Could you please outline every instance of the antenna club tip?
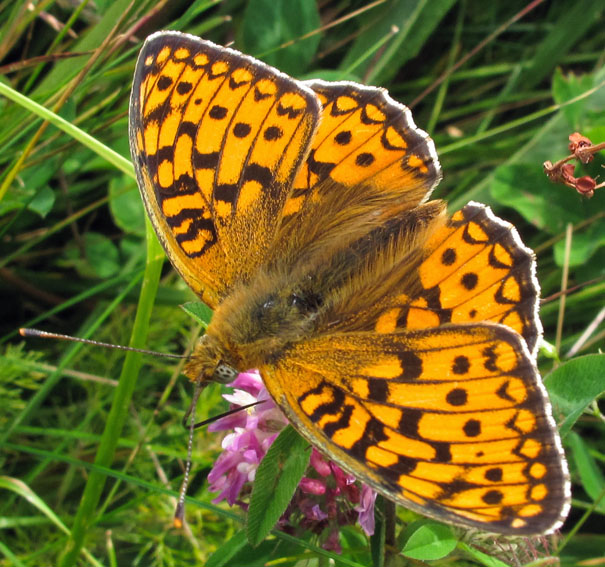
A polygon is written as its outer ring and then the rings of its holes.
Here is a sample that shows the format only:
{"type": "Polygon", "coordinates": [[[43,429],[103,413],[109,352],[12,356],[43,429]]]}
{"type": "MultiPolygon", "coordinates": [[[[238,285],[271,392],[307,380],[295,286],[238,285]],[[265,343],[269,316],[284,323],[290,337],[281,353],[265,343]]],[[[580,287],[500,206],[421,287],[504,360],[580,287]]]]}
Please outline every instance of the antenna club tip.
{"type": "Polygon", "coordinates": [[[184,520],[184,504],[181,500],[177,504],[173,521],[173,527],[179,530],[183,528],[184,520]]]}
{"type": "Polygon", "coordinates": [[[19,333],[22,337],[26,337],[27,335],[27,329],[25,328],[19,328],[19,333]]]}

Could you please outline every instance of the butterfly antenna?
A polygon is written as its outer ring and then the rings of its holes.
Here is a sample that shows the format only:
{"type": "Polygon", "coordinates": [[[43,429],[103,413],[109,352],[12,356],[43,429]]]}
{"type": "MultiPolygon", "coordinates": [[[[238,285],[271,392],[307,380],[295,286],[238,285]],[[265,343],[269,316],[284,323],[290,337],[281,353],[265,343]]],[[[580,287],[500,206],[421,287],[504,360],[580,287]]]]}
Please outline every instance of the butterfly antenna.
{"type": "Polygon", "coordinates": [[[189,434],[187,452],[187,459],[183,479],[180,490],[179,497],[176,508],[173,523],[175,528],[179,529],[183,528],[185,507],[185,498],[189,482],[192,459],[193,439],[195,428],[195,409],[200,395],[205,383],[198,377],[190,406],[187,411],[184,418],[184,425],[188,418],[192,417],[189,427],[189,434]]]}
{"type": "MultiPolygon", "coordinates": [[[[248,409],[263,403],[267,400],[258,400],[249,404],[235,408],[196,423],[193,427],[196,429],[210,424],[220,419],[237,413],[248,409]]],[[[191,427],[187,422],[188,418],[191,413],[191,406],[187,411],[183,419],[183,426],[187,429],[191,427]]]]}
{"type": "Polygon", "coordinates": [[[27,328],[20,328],[19,331],[20,335],[26,338],[30,338],[32,337],[49,339],[64,340],[83,343],[101,347],[134,352],[156,356],[179,359],[188,358],[188,356],[168,353],[164,353],[143,349],[108,343],[61,334],[43,331],[42,330],[27,328]]]}
{"type": "Polygon", "coordinates": [[[183,426],[189,429],[187,460],[183,479],[175,512],[173,523],[174,527],[178,529],[182,528],[184,522],[185,500],[187,490],[189,482],[192,459],[193,436],[196,429],[214,422],[221,418],[243,411],[263,403],[267,400],[258,400],[252,403],[233,409],[196,423],[194,414],[198,399],[205,384],[201,380],[197,380],[191,403],[183,418],[183,426]],[[190,423],[187,423],[189,419],[193,415],[190,423]]]}

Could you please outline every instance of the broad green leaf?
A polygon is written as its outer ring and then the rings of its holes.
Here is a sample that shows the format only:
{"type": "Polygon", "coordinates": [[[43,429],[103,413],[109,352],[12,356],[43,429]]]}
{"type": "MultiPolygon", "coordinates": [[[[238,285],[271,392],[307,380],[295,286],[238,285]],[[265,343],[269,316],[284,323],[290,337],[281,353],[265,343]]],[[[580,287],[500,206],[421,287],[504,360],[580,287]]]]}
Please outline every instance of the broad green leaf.
{"type": "MultiPolygon", "coordinates": [[[[475,186],[454,197],[449,199],[451,210],[456,210],[472,199],[494,204],[507,205],[518,210],[529,222],[534,222],[533,206],[535,202],[539,211],[550,204],[549,199],[558,199],[559,193],[569,192],[574,193],[572,189],[550,183],[543,185],[542,173],[542,165],[546,160],[555,161],[568,155],[568,137],[571,133],[569,125],[562,112],[557,112],[549,119],[541,124],[534,134],[503,164],[483,177],[475,186]],[[505,183],[506,191],[501,191],[501,187],[494,190],[492,186],[502,170],[513,165],[523,165],[529,168],[529,175],[520,175],[520,186],[525,194],[521,196],[514,186],[505,183]],[[541,188],[536,194],[531,183],[535,176],[541,188]]],[[[605,117],[605,88],[601,88],[587,96],[587,103],[590,119],[602,124],[605,117]]],[[[589,216],[595,210],[602,210],[605,202],[600,200],[603,196],[596,195],[582,211],[589,216]],[[599,199],[599,204],[593,205],[594,199],[599,199]]],[[[601,84],[605,79],[605,68],[601,68],[595,73],[594,84],[601,84]]],[[[587,132],[592,128],[592,123],[587,121],[587,132]]],[[[439,149],[447,152],[447,146],[439,149]]],[[[603,139],[595,136],[596,140],[603,139]]],[[[583,200],[578,197],[577,201],[583,200]]]]}
{"type": "Polygon", "coordinates": [[[115,224],[125,232],[140,235],[144,235],[145,231],[145,212],[141,197],[134,181],[126,176],[114,177],[110,183],[110,199],[109,204],[111,213],[115,224]]]}
{"type": "Polygon", "coordinates": [[[106,278],[116,274],[120,270],[119,254],[118,250],[111,240],[105,236],[99,233],[89,231],[82,236],[81,243],[72,242],[66,249],[64,255],[64,259],[59,262],[66,266],[73,266],[82,277],[89,277],[106,278]]]}
{"type": "MultiPolygon", "coordinates": [[[[605,218],[595,222],[580,232],[573,232],[571,251],[569,258],[569,267],[583,266],[589,260],[600,247],[605,246],[605,218]]],[[[563,266],[565,261],[565,253],[566,243],[563,238],[554,244],[554,257],[555,261],[558,266],[563,266]]]]}
{"type": "Polygon", "coordinates": [[[566,441],[571,449],[571,453],[583,487],[593,501],[600,499],[597,505],[597,509],[602,513],[605,513],[605,501],[603,498],[603,492],[605,485],[605,479],[594,458],[590,453],[589,448],[583,439],[575,432],[571,432],[568,436],[566,441]]]}
{"type": "Polygon", "coordinates": [[[55,201],[55,194],[50,187],[46,186],[39,189],[33,198],[30,200],[27,208],[32,211],[35,212],[43,218],[51,211],[55,201]]]}
{"type": "Polygon", "coordinates": [[[188,302],[181,305],[180,306],[183,310],[201,324],[205,328],[207,327],[211,319],[213,311],[205,304],[202,302],[194,301],[192,302],[188,302]]]}
{"type": "Polygon", "coordinates": [[[455,549],[457,540],[450,527],[431,521],[422,521],[417,524],[410,524],[407,539],[401,551],[402,554],[409,558],[421,560],[436,560],[445,557],[455,549]]]}
{"type": "Polygon", "coordinates": [[[100,234],[92,232],[87,232],[84,237],[86,256],[87,261],[99,278],[106,278],[116,274],[120,270],[119,253],[113,242],[108,238],[100,234]]]}
{"type": "Polygon", "coordinates": [[[50,159],[34,167],[30,167],[21,171],[18,177],[18,183],[14,183],[1,201],[0,199],[0,215],[3,215],[13,210],[19,210],[26,208],[31,211],[44,218],[51,209],[55,201],[55,195],[49,185],[58,168],[58,160],[54,159],[50,159]]]}
{"type": "Polygon", "coordinates": [[[548,390],[555,418],[564,417],[563,421],[560,426],[560,432],[562,436],[566,435],[583,412],[599,395],[605,391],[605,354],[590,354],[565,362],[559,366],[543,380],[548,390]]]}
{"type": "MultiPolygon", "coordinates": [[[[564,75],[561,69],[556,69],[553,78],[553,97],[558,104],[562,104],[580,95],[593,87],[594,79],[592,75],[583,75],[577,76],[573,74],[564,75]]],[[[571,127],[576,130],[582,128],[587,105],[589,99],[582,99],[572,104],[564,106],[562,110],[571,127]]]]}
{"type": "Polygon", "coordinates": [[[271,0],[250,0],[247,4],[242,32],[242,46],[244,51],[261,58],[266,62],[284,72],[293,75],[297,75],[307,67],[314,57],[320,38],[320,34],[315,34],[301,41],[297,39],[308,33],[317,30],[321,25],[316,3],[305,0],[291,0],[287,2],[271,0]],[[295,39],[295,42],[280,49],[281,45],[295,39]]]}
{"type": "Polygon", "coordinates": [[[257,470],[249,507],[247,522],[247,533],[248,541],[254,546],[260,544],[276,523],[287,507],[307,467],[311,451],[309,443],[300,436],[292,427],[288,426],[279,434],[260,464],[257,470]]]}
{"type": "Polygon", "coordinates": [[[590,216],[589,209],[590,205],[576,194],[574,190],[561,185],[556,185],[550,182],[542,170],[541,162],[530,164],[524,164],[520,163],[499,167],[496,172],[491,188],[492,196],[499,202],[515,209],[534,225],[552,234],[564,232],[567,222],[578,223],[590,216]]]}
{"type": "MultiPolygon", "coordinates": [[[[348,526],[342,526],[339,531],[340,541],[342,545],[343,551],[342,555],[347,555],[360,566],[366,566],[373,565],[371,557],[371,544],[368,550],[368,537],[360,530],[358,525],[350,525],[348,526]]],[[[335,566],[338,567],[338,562],[335,566]]]]}

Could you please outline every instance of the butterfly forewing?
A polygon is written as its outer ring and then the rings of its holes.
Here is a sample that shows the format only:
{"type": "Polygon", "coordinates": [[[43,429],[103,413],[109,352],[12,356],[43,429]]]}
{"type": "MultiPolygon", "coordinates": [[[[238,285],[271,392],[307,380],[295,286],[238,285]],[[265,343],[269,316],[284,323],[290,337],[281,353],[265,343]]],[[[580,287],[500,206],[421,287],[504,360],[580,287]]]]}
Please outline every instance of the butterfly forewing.
{"type": "Polygon", "coordinates": [[[305,157],[319,117],[319,104],[313,92],[281,73],[241,54],[183,34],[161,33],[148,38],[141,52],[135,75],[130,114],[131,142],[142,195],[153,223],[172,262],[190,286],[213,308],[237,282],[249,278],[264,260],[277,228],[276,221],[290,191],[293,179],[305,157]]]}

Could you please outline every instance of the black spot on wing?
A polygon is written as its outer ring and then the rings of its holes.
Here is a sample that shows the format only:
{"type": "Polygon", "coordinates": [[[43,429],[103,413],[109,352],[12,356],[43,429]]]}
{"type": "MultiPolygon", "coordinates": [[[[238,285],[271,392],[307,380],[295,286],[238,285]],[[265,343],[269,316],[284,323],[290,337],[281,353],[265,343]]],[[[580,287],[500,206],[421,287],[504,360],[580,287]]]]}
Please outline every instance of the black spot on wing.
{"type": "Polygon", "coordinates": [[[370,400],[377,402],[383,403],[387,401],[389,397],[389,386],[387,381],[383,379],[375,379],[371,378],[368,380],[369,392],[369,396],[370,400]]]}

